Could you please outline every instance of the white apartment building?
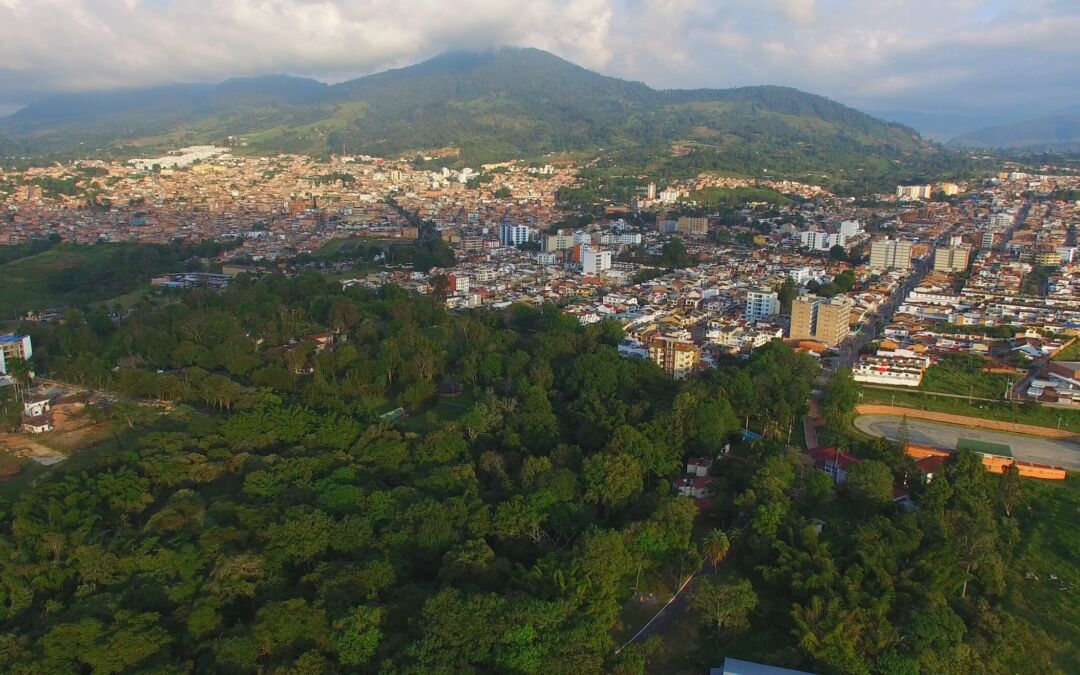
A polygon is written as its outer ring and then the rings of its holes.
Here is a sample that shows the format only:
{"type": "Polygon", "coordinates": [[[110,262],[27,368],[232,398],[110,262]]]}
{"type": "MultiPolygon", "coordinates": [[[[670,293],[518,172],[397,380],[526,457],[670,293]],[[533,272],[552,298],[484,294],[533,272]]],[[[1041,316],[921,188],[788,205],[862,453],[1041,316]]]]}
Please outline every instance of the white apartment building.
{"type": "Polygon", "coordinates": [[[840,233],[830,233],[822,231],[806,231],[799,234],[801,245],[814,250],[828,250],[837,245],[843,246],[846,241],[846,237],[840,233]]]}
{"type": "Polygon", "coordinates": [[[582,272],[587,275],[593,275],[600,274],[607,270],[611,269],[612,263],[612,255],[610,251],[604,251],[598,250],[590,246],[583,246],[582,251],[582,272]]]}
{"type": "Polygon", "coordinates": [[[747,321],[755,322],[780,313],[780,303],[776,292],[759,289],[748,291],[745,307],[744,315],[747,321]]]}
{"type": "Polygon", "coordinates": [[[528,242],[531,238],[533,230],[528,226],[509,223],[500,223],[499,228],[499,241],[504,246],[508,246],[515,247],[528,242]]]}

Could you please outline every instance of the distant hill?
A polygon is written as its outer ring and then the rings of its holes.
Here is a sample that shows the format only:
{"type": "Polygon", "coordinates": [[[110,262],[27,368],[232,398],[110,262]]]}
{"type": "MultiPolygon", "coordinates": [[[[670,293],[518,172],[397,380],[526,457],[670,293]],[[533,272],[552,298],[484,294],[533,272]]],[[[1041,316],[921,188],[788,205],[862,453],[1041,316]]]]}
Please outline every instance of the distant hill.
{"type": "Polygon", "coordinates": [[[1025,150],[1037,152],[1080,152],[1080,106],[1074,106],[1045,117],[1026,121],[989,127],[958,136],[949,142],[951,146],[1015,150],[1025,150]]]}
{"type": "Polygon", "coordinates": [[[461,161],[476,162],[541,155],[552,152],[604,152],[616,162],[683,172],[709,169],[821,178],[821,174],[874,182],[903,168],[916,174],[956,164],[957,157],[926,141],[910,128],[882,121],[822,97],[787,88],[766,86],[719,90],[655,90],[643,84],[600,75],[537,49],[504,49],[483,53],[449,53],[418,64],[330,86],[310,79],[279,76],[227,80],[217,85],[187,84],[107,93],[62,95],[37,102],[0,121],[0,131],[42,153],[70,151],[75,146],[144,152],[188,142],[223,142],[234,136],[248,152],[296,152],[322,156],[341,151],[389,156],[449,146],[459,148],[461,161]]]}

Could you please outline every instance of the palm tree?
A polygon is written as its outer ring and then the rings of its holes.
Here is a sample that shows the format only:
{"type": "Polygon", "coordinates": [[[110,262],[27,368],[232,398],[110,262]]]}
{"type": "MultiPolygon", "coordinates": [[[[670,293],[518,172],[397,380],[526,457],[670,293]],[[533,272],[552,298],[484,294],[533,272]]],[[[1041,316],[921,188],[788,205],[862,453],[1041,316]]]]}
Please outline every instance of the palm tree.
{"type": "Polygon", "coordinates": [[[33,375],[33,371],[30,363],[24,359],[18,358],[12,358],[6,361],[7,373],[12,379],[15,387],[16,397],[21,400],[23,391],[29,383],[33,375]]]}
{"type": "Polygon", "coordinates": [[[728,535],[723,531],[718,529],[714,529],[705,536],[703,540],[703,556],[706,561],[710,562],[715,571],[717,565],[725,559],[730,549],[730,541],[728,535]]]}

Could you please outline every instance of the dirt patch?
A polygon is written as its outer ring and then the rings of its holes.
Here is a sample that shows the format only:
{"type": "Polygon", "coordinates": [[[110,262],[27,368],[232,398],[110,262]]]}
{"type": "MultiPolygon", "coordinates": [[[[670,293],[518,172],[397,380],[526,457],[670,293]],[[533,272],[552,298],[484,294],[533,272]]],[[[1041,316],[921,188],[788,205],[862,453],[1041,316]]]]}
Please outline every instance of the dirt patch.
{"type": "Polygon", "coordinates": [[[16,457],[27,458],[44,465],[50,465],[62,461],[68,456],[103,439],[108,434],[104,423],[95,421],[87,412],[84,403],[76,401],[54,404],[51,413],[54,425],[53,431],[41,434],[19,433],[0,435],[0,450],[5,451],[16,457]]]}

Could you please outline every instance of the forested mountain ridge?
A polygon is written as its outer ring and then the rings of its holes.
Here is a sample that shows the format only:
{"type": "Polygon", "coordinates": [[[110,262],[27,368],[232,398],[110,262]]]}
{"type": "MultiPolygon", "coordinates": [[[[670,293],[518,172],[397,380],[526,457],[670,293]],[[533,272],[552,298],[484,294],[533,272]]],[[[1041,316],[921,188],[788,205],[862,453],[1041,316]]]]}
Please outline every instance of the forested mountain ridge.
{"type": "Polygon", "coordinates": [[[1080,152],[1080,112],[1075,107],[1055,114],[1037,119],[989,127],[964,134],[950,141],[950,145],[961,147],[986,148],[1040,152],[1080,152]]]}
{"type": "MultiPolygon", "coordinates": [[[[388,286],[376,291],[350,288],[310,273],[295,277],[239,278],[224,292],[187,291],[163,305],[144,301],[118,325],[102,310],[68,312],[63,324],[25,324],[35,343],[34,368],[65,380],[170,403],[170,411],[117,401],[103,413],[114,438],[69,468],[62,463],[0,505],[0,671],[24,675],[43,672],[414,673],[668,673],[668,649],[700,671],[729,655],[819,672],[897,673],[1054,672],[1056,663],[1075,663],[1075,641],[1057,641],[1010,609],[1024,584],[1018,552],[1040,545],[1042,510],[1023,506],[1026,487],[992,478],[974,455],[960,453],[928,484],[910,484],[920,509],[910,514],[892,503],[892,485],[912,469],[898,447],[882,442],[851,449],[864,459],[841,492],[782,440],[803,413],[820,367],[778,341],[686,381],[674,382],[650,362],[621,358],[614,346],[623,335],[613,323],[583,326],[553,306],[448,314],[438,302],[388,286]],[[694,638],[614,649],[640,626],[634,590],[661,588],[693,570],[701,570],[687,619],[694,638]],[[696,456],[716,457],[711,507],[674,496],[670,481],[696,456]],[[391,426],[378,413],[397,404],[410,414],[391,426]],[[306,335],[329,332],[334,343],[321,351],[306,335]],[[740,442],[744,422],[766,438],[740,442]]],[[[1076,508],[1062,502],[1060,517],[1071,523],[1076,508]]]]}
{"type": "Polygon", "coordinates": [[[218,85],[183,85],[110,93],[67,95],[40,101],[0,121],[0,130],[44,152],[70,149],[77,141],[115,149],[129,143],[225,142],[235,136],[247,152],[291,151],[323,156],[344,151],[386,156],[453,146],[467,162],[538,156],[555,151],[604,152],[641,164],[672,158],[672,143],[681,145],[675,161],[757,174],[766,169],[777,175],[865,170],[872,177],[901,161],[910,172],[955,163],[960,159],[921,139],[912,129],[879,120],[825,98],[787,88],[766,86],[730,89],[661,90],[595,73],[536,49],[503,49],[480,54],[450,53],[419,64],[329,86],[308,79],[279,76],[231,80],[218,85]]]}

